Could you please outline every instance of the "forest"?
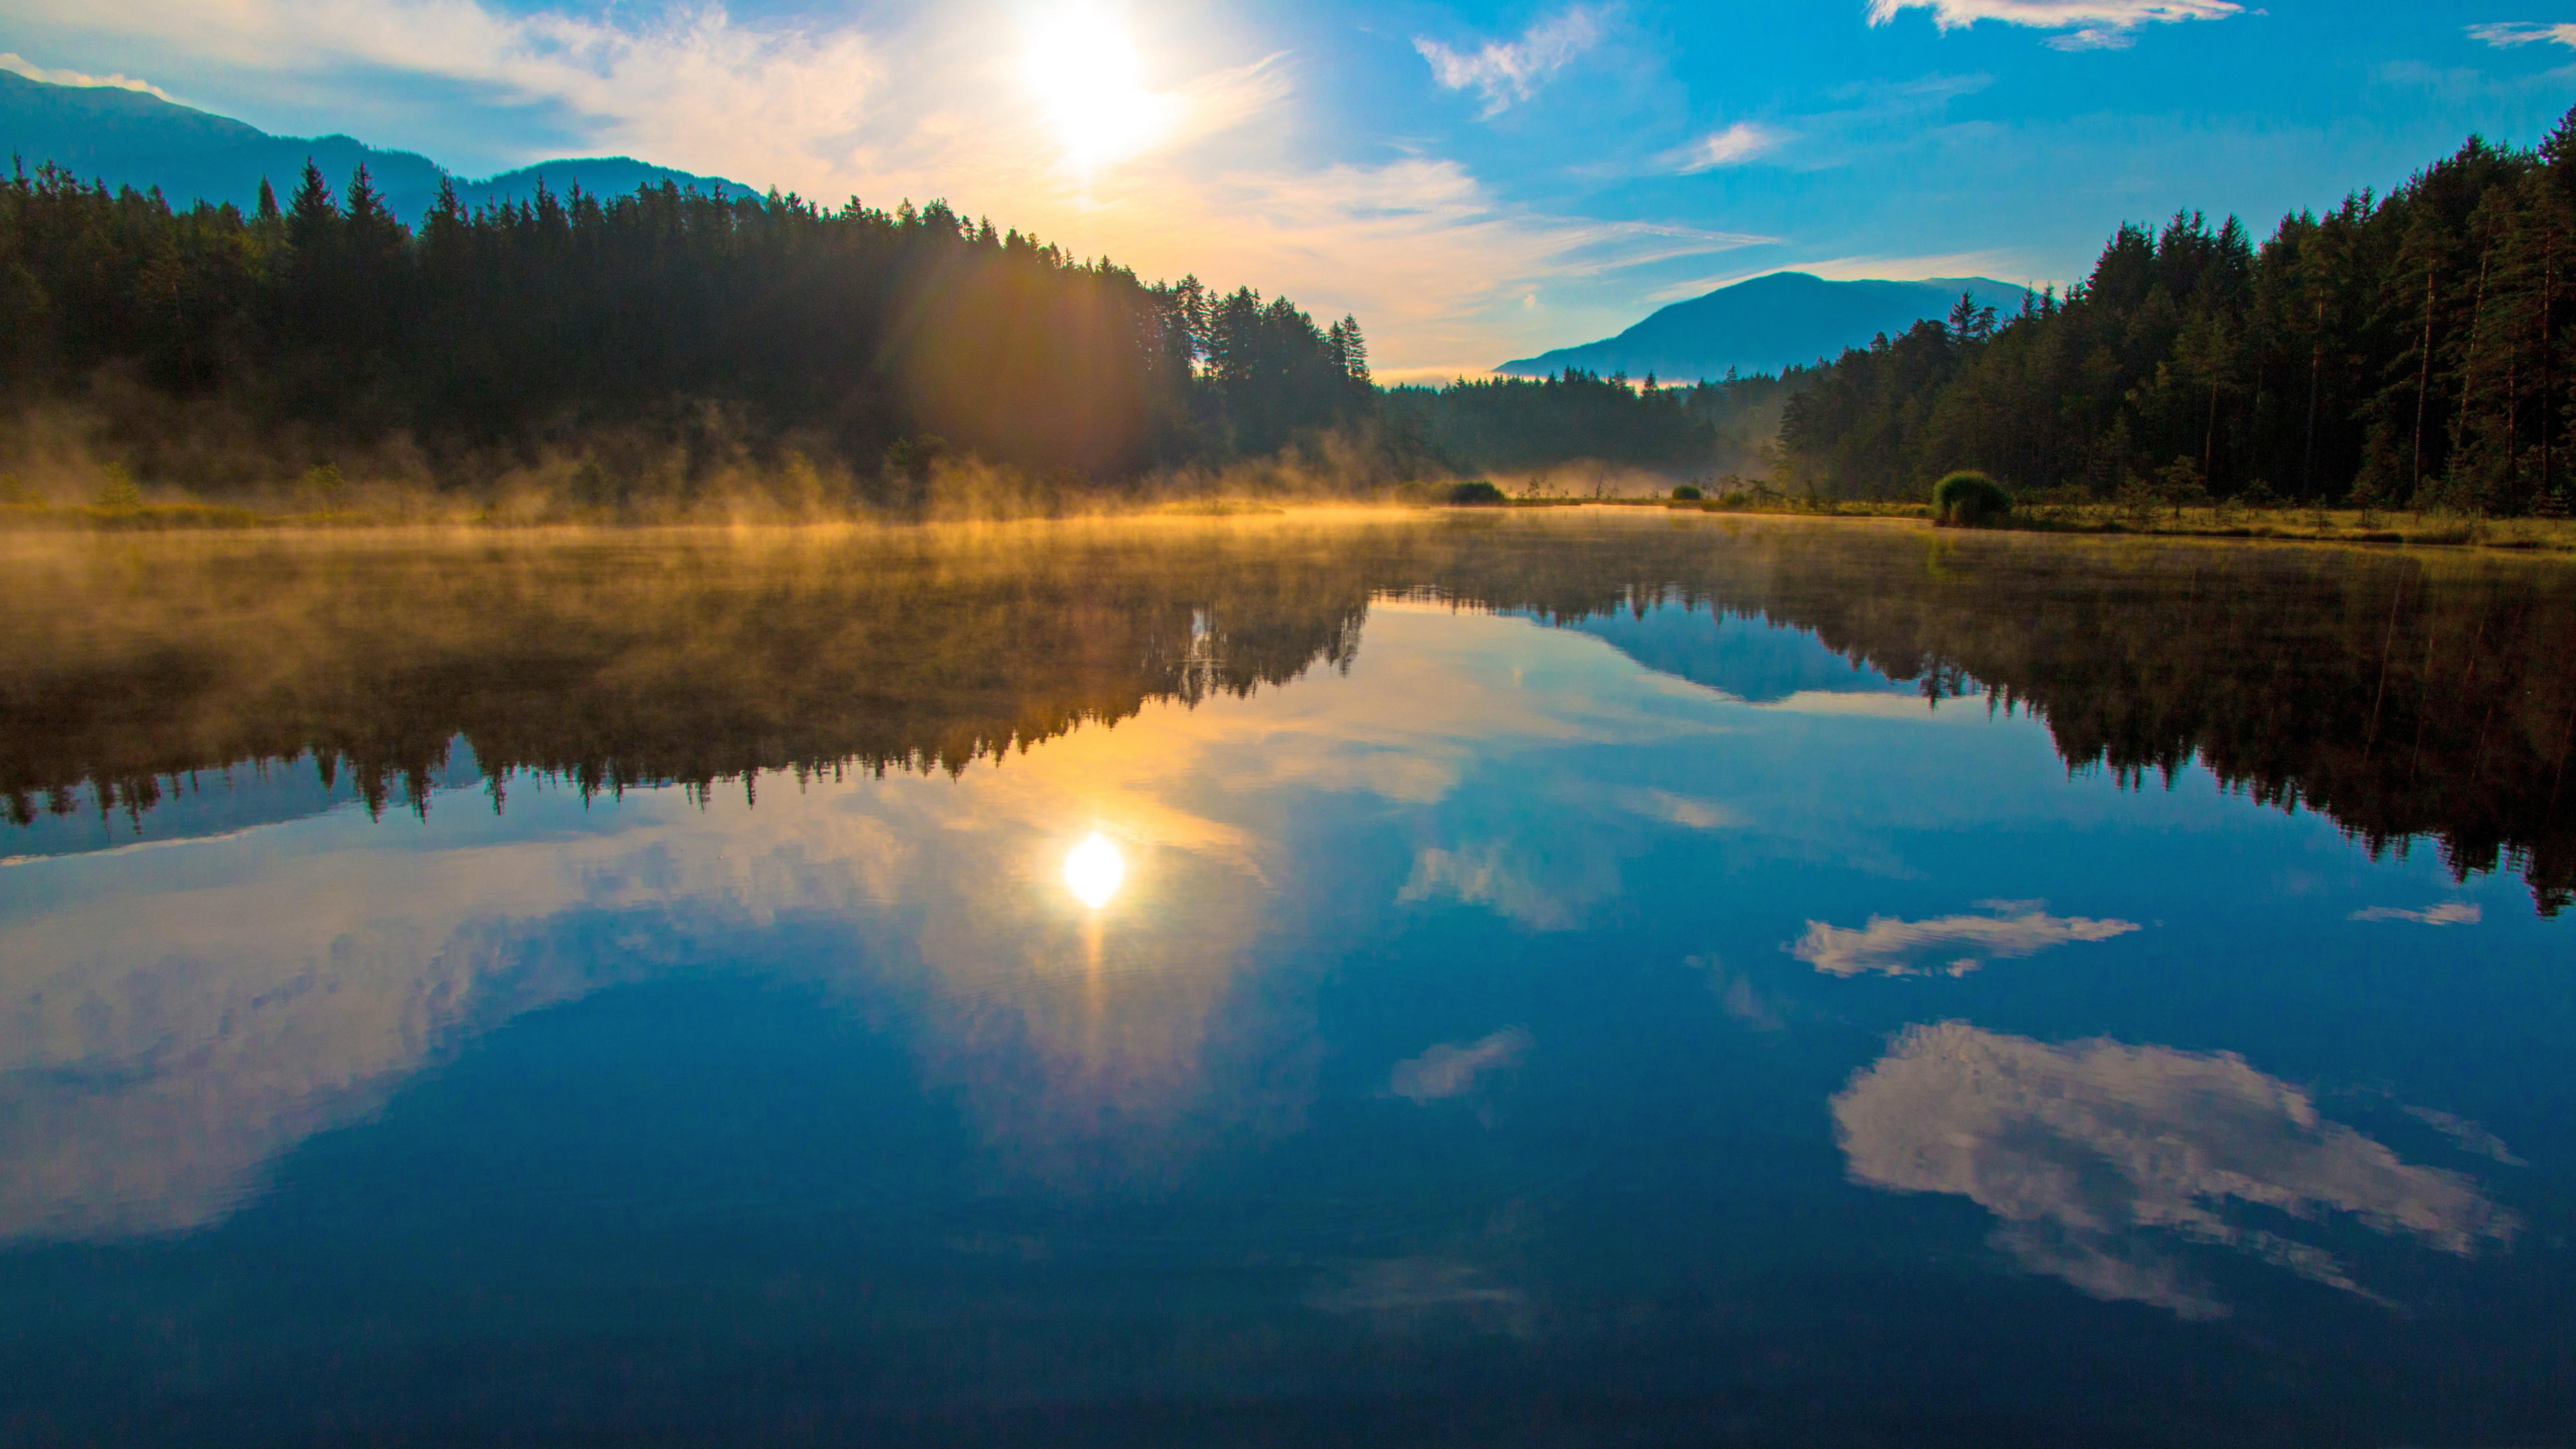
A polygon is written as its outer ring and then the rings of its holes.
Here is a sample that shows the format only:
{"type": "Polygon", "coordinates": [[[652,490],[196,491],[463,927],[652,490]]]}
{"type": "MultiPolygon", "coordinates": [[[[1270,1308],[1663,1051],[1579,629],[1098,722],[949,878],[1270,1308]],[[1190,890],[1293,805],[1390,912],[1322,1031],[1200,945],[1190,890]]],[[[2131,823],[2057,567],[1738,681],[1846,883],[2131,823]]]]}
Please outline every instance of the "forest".
{"type": "Polygon", "coordinates": [[[2576,238],[2576,110],[2534,150],[2472,140],[2381,198],[2363,190],[2328,212],[2291,214],[2258,247],[2241,222],[2181,213],[2159,228],[2122,224],[2081,284],[2027,298],[2014,316],[1962,302],[1950,317],[1845,352],[1786,405],[1779,438],[1789,476],[1820,492],[1845,497],[1921,497],[1948,470],[1981,469],[2016,491],[2198,502],[2214,498],[2424,508],[2507,516],[2564,513],[2568,503],[2571,358],[2562,254],[2576,238]]]}
{"type": "MultiPolygon", "coordinates": [[[[1652,375],[1635,385],[1623,375],[1605,378],[1572,369],[1547,380],[1506,377],[1458,381],[1445,388],[1398,387],[1385,390],[1382,403],[1389,438],[1452,470],[1533,473],[1572,461],[1648,469],[1698,481],[1724,474],[1765,471],[1784,405],[1808,380],[1807,370],[1794,368],[1777,377],[1765,374],[1665,387],[1652,375]]],[[[1554,482],[1557,493],[1579,493],[1589,475],[1579,472],[1554,482]]],[[[1544,490],[1552,485],[1534,478],[1527,486],[1544,490]]]]}
{"type": "Polygon", "coordinates": [[[574,458],[573,489],[594,504],[632,503],[638,493],[685,494],[734,465],[843,481],[867,503],[904,507],[945,459],[975,459],[1040,479],[1111,485],[1156,468],[1212,467],[1359,424],[1375,409],[1364,341],[1353,318],[1320,326],[1286,299],[1139,280],[1131,271],[961,217],[942,204],[826,209],[793,195],[723,199],[664,184],[614,198],[572,193],[467,210],[449,186],[416,229],[392,216],[362,168],[336,190],[310,163],[283,206],[264,182],[254,213],[85,182],[48,164],[0,184],[0,404],[24,418],[69,408],[99,452],[145,485],[166,482],[223,495],[356,457],[440,486],[471,485],[549,457],[574,458]]]}
{"type": "Polygon", "coordinates": [[[573,192],[467,209],[448,188],[415,228],[392,215],[362,169],[336,188],[310,164],[283,205],[265,184],[253,212],[102,186],[45,164],[0,183],[0,475],[72,453],[133,484],[213,499],[337,485],[346,471],[467,493],[543,473],[559,500],[592,515],[666,512],[750,479],[789,508],[920,513],[958,476],[1005,477],[1023,502],[1138,491],[1150,479],[1209,480],[1252,464],[1318,492],[1373,493],[1406,481],[1497,474],[1526,494],[1585,497],[1628,469],[1704,484],[1743,474],[1828,497],[1916,500],[1951,469],[1981,469],[2026,498],[2333,504],[2508,516],[2565,514],[2576,407],[2560,253],[2576,235],[2576,111],[2528,151],[2475,139],[2382,197],[2360,191],[2329,212],[2292,214],[2260,245],[2237,218],[2120,225],[2085,280],[2002,315],[1971,302],[1811,369],[1672,386],[1582,374],[1378,389],[1356,318],[1320,325],[1285,297],[1158,282],[932,204],[828,209],[792,195],[712,197],[665,183],[613,198],[573,192]]]}

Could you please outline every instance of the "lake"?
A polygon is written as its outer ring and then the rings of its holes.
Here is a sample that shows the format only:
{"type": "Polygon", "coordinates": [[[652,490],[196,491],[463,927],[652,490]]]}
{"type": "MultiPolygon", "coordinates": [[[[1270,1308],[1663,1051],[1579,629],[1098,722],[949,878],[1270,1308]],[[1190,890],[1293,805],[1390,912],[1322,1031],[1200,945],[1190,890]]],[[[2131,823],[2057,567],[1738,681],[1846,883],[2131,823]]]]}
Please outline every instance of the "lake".
{"type": "Polygon", "coordinates": [[[2576,1421],[2575,789],[2576,571],[2492,554],[1936,533],[1909,525],[1570,509],[1550,514],[1327,515],[831,533],[6,539],[0,655],[0,1438],[15,1443],[2567,1444],[2576,1421]]]}

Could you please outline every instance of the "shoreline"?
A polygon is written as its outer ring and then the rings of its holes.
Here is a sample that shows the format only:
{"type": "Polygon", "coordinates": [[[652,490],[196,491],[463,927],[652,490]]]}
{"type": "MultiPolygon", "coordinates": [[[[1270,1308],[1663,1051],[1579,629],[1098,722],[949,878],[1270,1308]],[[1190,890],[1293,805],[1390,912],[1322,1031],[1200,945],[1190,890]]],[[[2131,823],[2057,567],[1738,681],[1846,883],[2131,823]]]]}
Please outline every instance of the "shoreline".
{"type": "Polygon", "coordinates": [[[1961,529],[1935,523],[1928,504],[1804,499],[1756,503],[1648,498],[1512,499],[1469,505],[1428,504],[1406,500],[1223,499],[992,518],[762,517],[635,519],[564,517],[507,521],[486,515],[345,510],[275,514],[243,505],[182,502],[123,507],[53,504],[0,504],[0,536],[116,535],[305,536],[442,532],[500,537],[675,532],[900,532],[912,529],[1078,523],[1100,524],[1309,518],[1335,514],[1398,517],[1508,515],[1585,509],[1793,520],[1909,523],[1945,533],[2324,544],[2384,549],[2437,549],[2576,557],[2576,519],[2495,519],[2433,513],[2332,509],[2159,508],[2152,517],[2105,502],[2021,507],[2005,520],[1961,529]]]}

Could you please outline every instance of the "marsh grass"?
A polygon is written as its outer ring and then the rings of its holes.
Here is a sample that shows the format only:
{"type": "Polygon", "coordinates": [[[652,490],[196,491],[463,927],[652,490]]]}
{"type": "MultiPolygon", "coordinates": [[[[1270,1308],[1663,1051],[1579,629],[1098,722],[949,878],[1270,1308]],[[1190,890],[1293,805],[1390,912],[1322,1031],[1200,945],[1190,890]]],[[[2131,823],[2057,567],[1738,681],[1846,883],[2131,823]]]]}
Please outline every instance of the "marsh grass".
{"type": "Polygon", "coordinates": [[[2043,498],[2026,503],[1998,527],[2042,532],[2113,533],[2182,538],[2246,538],[2376,545],[2491,548],[2548,553],[2576,553],[2576,520],[2533,518],[2499,520],[2438,510],[2395,512],[2376,508],[2247,507],[2228,500],[2201,507],[2141,511],[2119,502],[2074,501],[2043,498]]]}
{"type": "MultiPolygon", "coordinates": [[[[812,518],[758,514],[672,524],[566,516],[561,510],[516,508],[505,501],[433,498],[320,484],[269,507],[143,496],[104,486],[89,502],[59,502],[10,476],[0,475],[0,532],[351,532],[428,527],[493,532],[633,531],[665,527],[906,528],[916,521],[872,516],[812,518]]],[[[2485,549],[2544,555],[2576,555],[2576,518],[2493,519],[2443,510],[2334,509],[2222,499],[2193,505],[2138,508],[2126,499],[2100,500],[2069,489],[2018,498],[2007,513],[1983,515],[1979,527],[1995,530],[2184,539],[2240,539],[2378,546],[2485,549]]],[[[1255,517],[1343,510],[1386,513],[1459,504],[1516,510],[1633,509],[1810,519],[1939,520],[1935,507],[1917,502],[1813,498],[1760,489],[1699,498],[1664,496],[1603,499],[1510,497],[1485,479],[1456,484],[1411,485],[1374,501],[1230,495],[1092,500],[1081,510],[1052,517],[1255,517]]],[[[1001,523],[1012,519],[967,517],[945,523],[1001,523]]]]}

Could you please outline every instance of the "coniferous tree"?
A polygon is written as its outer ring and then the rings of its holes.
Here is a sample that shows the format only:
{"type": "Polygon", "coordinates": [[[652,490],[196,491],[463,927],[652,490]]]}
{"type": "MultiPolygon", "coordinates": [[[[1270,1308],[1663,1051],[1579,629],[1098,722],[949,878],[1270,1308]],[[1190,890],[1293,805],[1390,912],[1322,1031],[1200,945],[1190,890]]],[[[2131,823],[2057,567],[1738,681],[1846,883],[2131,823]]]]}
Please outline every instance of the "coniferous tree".
{"type": "Polygon", "coordinates": [[[2566,269],[2576,232],[2576,111],[2534,151],[2473,139],[2384,198],[2357,192],[2332,211],[2290,215],[2258,249],[2237,220],[2181,213],[2159,228],[2119,226],[2084,282],[1987,326],[1966,301],[1947,321],[1848,351],[1787,406],[1781,440],[1792,470],[1825,490],[1857,496],[1917,496],[1951,469],[1986,470],[2019,491],[2075,488],[2106,496],[2130,490],[2444,506],[2502,513],[2564,508],[2572,409],[2566,269]]]}
{"type": "MultiPolygon", "coordinates": [[[[1049,477],[1111,481],[1157,465],[1219,463],[1352,426],[1375,410],[1355,320],[1324,331],[1291,303],[1242,291],[1218,304],[1197,280],[1153,288],[1108,261],[1080,262],[1030,236],[962,218],[944,202],[824,210],[793,196],[718,198],[662,183],[619,198],[539,186],[527,201],[468,210],[448,182],[415,233],[392,215],[363,170],[337,191],[309,160],[283,209],[270,188],[255,216],[86,185],[49,166],[0,186],[0,316],[10,323],[0,377],[15,396],[84,393],[100,368],[123,366],[168,394],[210,394],[250,427],[332,445],[407,438],[446,476],[487,475],[553,450],[593,455],[608,444],[679,460],[639,483],[632,465],[594,458],[591,470],[626,490],[686,495],[703,473],[752,458],[779,464],[820,449],[867,490],[917,482],[923,459],[977,457],[1049,477]],[[881,461],[900,443],[913,463],[891,471],[881,461]]],[[[206,466],[175,434],[144,432],[121,441],[149,479],[162,442],[206,466]]],[[[224,453],[240,482],[262,476],[256,452],[224,453]]],[[[280,457],[268,471],[299,474],[306,463],[280,457]]],[[[184,482],[220,488],[227,479],[198,472],[184,482]]]]}

